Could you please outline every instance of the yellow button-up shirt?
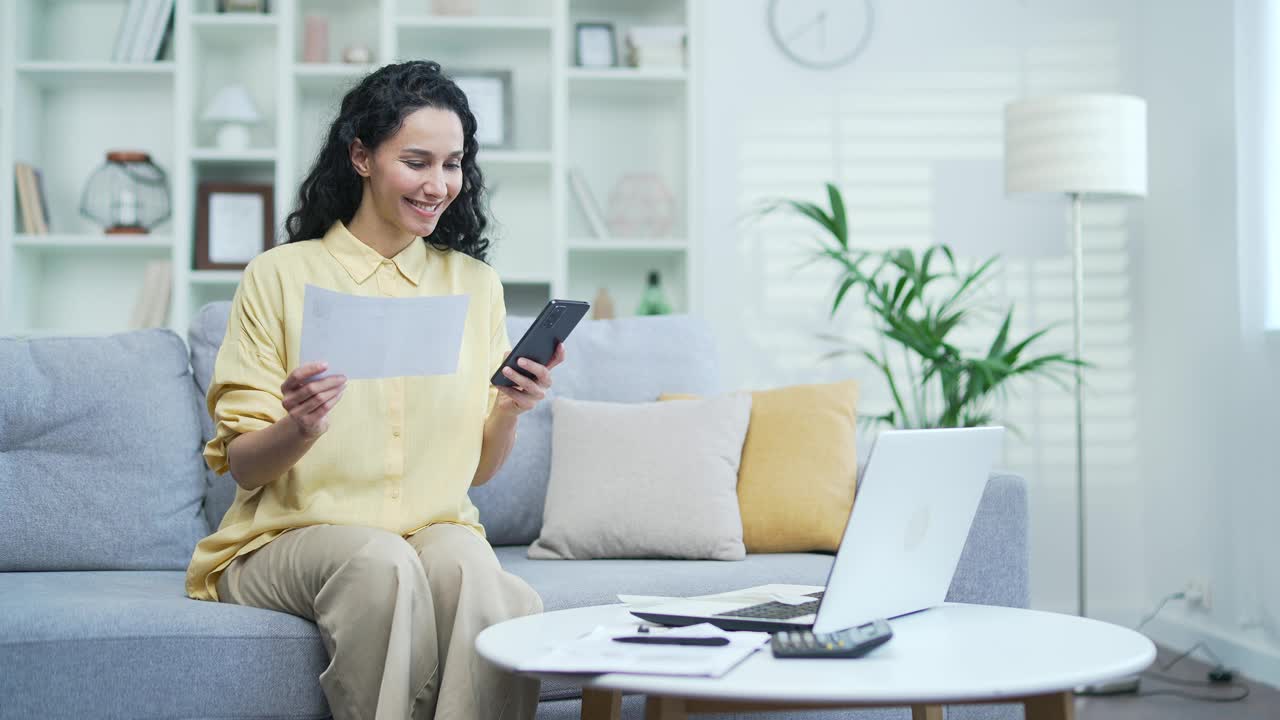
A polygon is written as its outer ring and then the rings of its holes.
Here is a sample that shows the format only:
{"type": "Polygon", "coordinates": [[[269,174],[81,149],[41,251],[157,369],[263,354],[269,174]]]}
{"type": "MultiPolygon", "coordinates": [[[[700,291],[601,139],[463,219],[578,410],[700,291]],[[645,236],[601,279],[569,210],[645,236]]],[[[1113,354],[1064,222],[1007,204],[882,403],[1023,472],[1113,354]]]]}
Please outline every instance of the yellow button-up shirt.
{"type": "Polygon", "coordinates": [[[261,254],[248,265],[234,297],[225,338],[218,353],[207,398],[216,433],[203,452],[207,464],[219,474],[228,472],[227,443],[242,434],[264,428],[286,416],[280,388],[288,373],[298,366],[305,284],[360,296],[401,297],[464,294],[470,296],[457,371],[449,375],[348,380],[343,397],[329,413],[330,427],[285,475],[251,492],[240,487],[218,530],[198,543],[187,572],[186,589],[191,598],[217,600],[216,583],[222,571],[236,557],[258,549],[289,529],[319,524],[360,525],[388,530],[406,536],[435,523],[457,523],[484,533],[467,493],[479,463],[485,422],[498,394],[488,381],[511,346],[506,332],[503,287],[491,267],[458,251],[440,251],[419,240],[389,260],[359,240],[339,221],[320,239],[281,245],[261,254]]]}

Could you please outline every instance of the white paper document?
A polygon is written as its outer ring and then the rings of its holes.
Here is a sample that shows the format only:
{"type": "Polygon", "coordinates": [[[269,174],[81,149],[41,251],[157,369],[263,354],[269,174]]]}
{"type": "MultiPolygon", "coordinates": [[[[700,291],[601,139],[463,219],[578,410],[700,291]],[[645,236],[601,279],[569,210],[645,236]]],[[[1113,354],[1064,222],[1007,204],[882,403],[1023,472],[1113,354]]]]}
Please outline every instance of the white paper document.
{"type": "Polygon", "coordinates": [[[469,300],[467,295],[397,298],[356,296],[324,289],[308,284],[305,289],[300,356],[301,364],[322,360],[330,366],[322,376],[344,375],[349,379],[363,379],[450,374],[456,372],[469,300]]]}
{"type": "Polygon", "coordinates": [[[629,605],[632,609],[648,606],[656,605],[675,601],[683,598],[676,597],[618,594],[617,597],[620,602],[629,605]]]}
{"type": "Polygon", "coordinates": [[[774,601],[789,605],[799,605],[812,602],[815,598],[809,594],[824,590],[824,586],[817,586],[786,584],[770,584],[720,593],[685,598],[677,597],[617,594],[618,601],[637,609],[686,600],[710,600],[737,603],[747,605],[774,601]]]}
{"type": "Polygon", "coordinates": [[[719,677],[747,658],[769,640],[769,633],[724,631],[708,623],[671,629],[652,629],[647,636],[726,637],[730,643],[722,646],[696,646],[624,643],[614,641],[613,637],[637,635],[637,623],[622,625],[598,626],[588,634],[559,646],[541,656],[525,662],[518,667],[518,671],[541,673],[622,673],[719,677]]]}

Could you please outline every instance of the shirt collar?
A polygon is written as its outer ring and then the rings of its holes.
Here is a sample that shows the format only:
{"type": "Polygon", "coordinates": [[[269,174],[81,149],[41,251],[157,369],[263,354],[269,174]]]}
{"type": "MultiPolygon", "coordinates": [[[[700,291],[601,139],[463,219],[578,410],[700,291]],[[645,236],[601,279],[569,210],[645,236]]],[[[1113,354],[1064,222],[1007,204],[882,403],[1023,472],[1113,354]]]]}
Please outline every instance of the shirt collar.
{"type": "MultiPolygon", "coordinates": [[[[323,238],[323,244],[329,252],[344,268],[356,283],[361,284],[369,278],[386,258],[352,234],[342,221],[335,221],[323,238]]],[[[427,262],[426,243],[419,238],[390,259],[402,276],[416,286],[420,281],[427,262]]]]}

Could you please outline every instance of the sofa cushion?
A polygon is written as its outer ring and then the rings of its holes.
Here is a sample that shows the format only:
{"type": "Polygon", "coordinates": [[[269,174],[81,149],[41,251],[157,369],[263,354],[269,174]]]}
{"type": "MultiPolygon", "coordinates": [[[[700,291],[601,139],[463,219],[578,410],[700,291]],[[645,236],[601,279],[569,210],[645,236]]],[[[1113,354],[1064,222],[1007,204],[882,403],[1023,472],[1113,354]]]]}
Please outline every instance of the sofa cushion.
{"type": "Polygon", "coordinates": [[[741,560],[745,555],[737,491],[738,469],[751,412],[751,396],[743,392],[678,403],[616,403],[556,398],[552,408],[554,418],[552,468],[542,531],[528,552],[535,559],[662,558],[741,560]]]}
{"type": "Polygon", "coordinates": [[[0,697],[5,698],[4,717],[161,717],[326,718],[327,708],[318,680],[328,661],[318,630],[313,623],[284,613],[187,599],[183,571],[118,572],[0,573],[0,697]]]}
{"type": "Polygon", "coordinates": [[[0,398],[0,570],[185,569],[196,542],[208,532],[200,507],[204,496],[199,419],[185,345],[173,332],[158,329],[129,332],[106,337],[17,339],[0,337],[0,377],[5,379],[0,398]]]}
{"type": "MultiPolygon", "coordinates": [[[[231,305],[230,301],[220,301],[204,305],[192,320],[188,330],[188,342],[190,349],[190,364],[194,375],[203,442],[206,443],[214,437],[214,426],[207,410],[206,399],[217,354],[225,335],[231,305]]],[[[230,473],[219,476],[208,467],[201,458],[206,488],[204,512],[209,527],[215,530],[234,499],[237,485],[230,473]]]]}

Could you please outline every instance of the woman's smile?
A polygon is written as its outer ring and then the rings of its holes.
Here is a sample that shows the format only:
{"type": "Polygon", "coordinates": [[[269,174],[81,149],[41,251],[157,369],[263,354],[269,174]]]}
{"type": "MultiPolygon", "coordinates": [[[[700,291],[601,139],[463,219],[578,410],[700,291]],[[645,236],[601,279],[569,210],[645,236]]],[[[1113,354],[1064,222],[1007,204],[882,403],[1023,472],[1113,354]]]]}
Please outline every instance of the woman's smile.
{"type": "Polygon", "coordinates": [[[415,200],[408,198],[404,198],[407,205],[420,217],[424,219],[431,220],[438,218],[443,209],[445,204],[443,200],[438,200],[434,202],[415,200]]]}

